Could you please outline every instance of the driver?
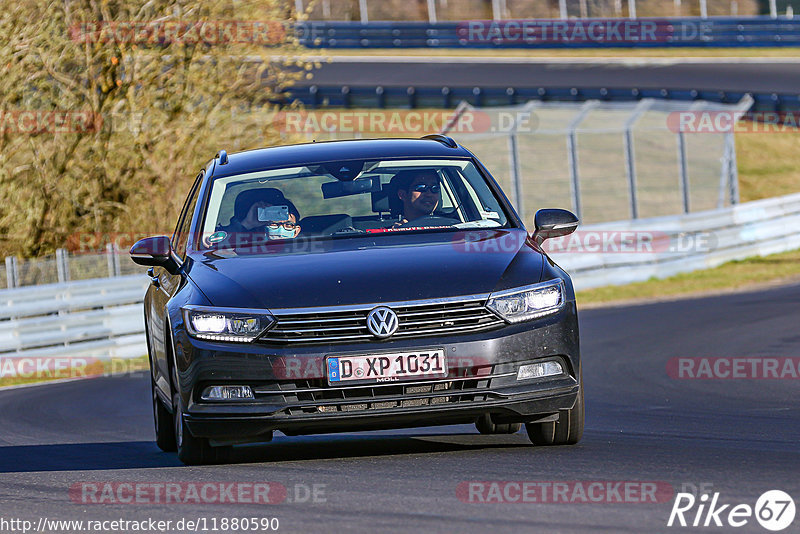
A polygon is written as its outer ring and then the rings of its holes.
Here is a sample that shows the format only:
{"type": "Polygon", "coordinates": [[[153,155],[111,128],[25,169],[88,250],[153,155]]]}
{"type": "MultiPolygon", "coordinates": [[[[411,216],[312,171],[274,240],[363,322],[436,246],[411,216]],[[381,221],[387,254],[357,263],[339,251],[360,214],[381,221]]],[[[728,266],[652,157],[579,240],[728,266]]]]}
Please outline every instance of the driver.
{"type": "Polygon", "coordinates": [[[404,224],[426,216],[431,216],[439,204],[441,187],[438,173],[431,169],[412,169],[398,172],[391,180],[395,183],[396,193],[402,204],[402,218],[399,224],[404,224]]]}

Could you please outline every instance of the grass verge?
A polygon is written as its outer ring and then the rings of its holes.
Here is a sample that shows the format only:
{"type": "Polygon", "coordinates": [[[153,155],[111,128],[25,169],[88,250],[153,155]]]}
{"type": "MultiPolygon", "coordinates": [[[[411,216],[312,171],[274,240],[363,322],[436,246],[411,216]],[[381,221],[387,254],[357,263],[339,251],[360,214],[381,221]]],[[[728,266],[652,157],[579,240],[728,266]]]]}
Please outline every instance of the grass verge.
{"type": "Polygon", "coordinates": [[[755,257],[726,263],[715,268],[680,274],[664,279],[656,279],[624,285],[603,287],[577,292],[578,306],[585,305],[655,300],[666,297],[674,297],[698,294],[724,292],[765,285],[773,285],[785,282],[800,281],[800,250],[786,252],[762,257],[755,257]]]}
{"type": "Polygon", "coordinates": [[[762,134],[752,133],[735,134],[740,193],[740,200],[744,202],[800,192],[800,130],[762,134]]]}
{"type": "Polygon", "coordinates": [[[31,362],[20,363],[18,359],[16,364],[9,358],[4,358],[0,370],[0,387],[32,384],[67,379],[82,379],[124,374],[149,369],[148,355],[134,358],[113,358],[109,360],[101,360],[94,358],[61,358],[57,357],[45,358],[30,358],[31,362]],[[36,366],[43,366],[48,368],[36,370],[36,366]]]}

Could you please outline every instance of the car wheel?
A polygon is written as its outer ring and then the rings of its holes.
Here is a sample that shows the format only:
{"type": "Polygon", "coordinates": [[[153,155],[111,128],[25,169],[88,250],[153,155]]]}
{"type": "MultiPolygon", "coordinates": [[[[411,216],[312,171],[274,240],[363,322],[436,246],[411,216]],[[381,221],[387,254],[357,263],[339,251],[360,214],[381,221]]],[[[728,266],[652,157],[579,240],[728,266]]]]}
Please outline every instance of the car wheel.
{"type": "Polygon", "coordinates": [[[152,394],[154,423],[156,438],[156,444],[162,451],[169,452],[173,452],[177,450],[175,434],[175,428],[172,420],[172,416],[160,400],[157,393],[155,383],[151,375],[151,388],[152,394]]]}
{"type": "Polygon", "coordinates": [[[585,412],[583,384],[581,371],[580,387],[574,407],[567,410],[560,410],[558,421],[539,423],[525,423],[527,433],[532,443],[536,445],[569,445],[578,443],[582,437],[584,426],[585,412]]]}
{"type": "Polygon", "coordinates": [[[492,422],[490,414],[484,414],[475,423],[477,430],[482,434],[512,434],[518,432],[521,428],[521,423],[515,423],[499,424],[492,422]]]}
{"type": "Polygon", "coordinates": [[[199,465],[217,462],[217,453],[209,443],[208,439],[193,436],[189,430],[185,422],[182,414],[183,410],[181,404],[179,395],[175,394],[173,402],[174,410],[174,415],[175,437],[178,455],[179,460],[188,465],[199,465]]]}

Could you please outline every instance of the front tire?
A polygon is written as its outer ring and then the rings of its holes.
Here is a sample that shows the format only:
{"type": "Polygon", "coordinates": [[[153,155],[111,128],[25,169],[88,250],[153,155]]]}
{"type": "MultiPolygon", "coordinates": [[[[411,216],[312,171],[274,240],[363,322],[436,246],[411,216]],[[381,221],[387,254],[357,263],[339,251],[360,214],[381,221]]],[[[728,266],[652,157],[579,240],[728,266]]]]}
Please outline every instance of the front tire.
{"type": "Polygon", "coordinates": [[[154,423],[156,438],[156,444],[162,451],[169,452],[173,452],[177,450],[175,432],[175,428],[172,420],[172,416],[160,400],[157,393],[155,383],[151,376],[151,385],[153,408],[154,423]]]}
{"type": "Polygon", "coordinates": [[[515,423],[499,424],[492,422],[490,414],[485,414],[478,418],[475,424],[478,431],[482,434],[513,434],[517,432],[521,429],[521,423],[515,423]]]}
{"type": "Polygon", "coordinates": [[[205,438],[199,438],[192,435],[187,426],[183,417],[182,408],[179,395],[175,394],[173,402],[174,412],[173,416],[175,437],[178,455],[178,459],[186,465],[199,465],[219,462],[224,460],[228,449],[218,451],[209,444],[209,440],[205,438]]]}
{"type": "Polygon", "coordinates": [[[528,436],[534,445],[570,445],[578,443],[582,437],[584,428],[585,412],[583,380],[581,370],[580,387],[574,407],[567,410],[560,410],[558,422],[526,423],[525,425],[528,436]]]}

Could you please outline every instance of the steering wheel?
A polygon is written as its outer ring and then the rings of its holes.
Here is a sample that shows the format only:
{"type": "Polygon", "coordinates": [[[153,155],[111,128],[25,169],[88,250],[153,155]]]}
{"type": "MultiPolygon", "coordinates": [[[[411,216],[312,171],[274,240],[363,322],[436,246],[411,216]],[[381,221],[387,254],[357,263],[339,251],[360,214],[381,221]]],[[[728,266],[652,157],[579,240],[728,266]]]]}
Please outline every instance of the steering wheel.
{"type": "Polygon", "coordinates": [[[451,218],[434,215],[426,215],[412,220],[405,223],[400,226],[402,228],[421,226],[452,226],[459,222],[456,220],[451,218]]]}

